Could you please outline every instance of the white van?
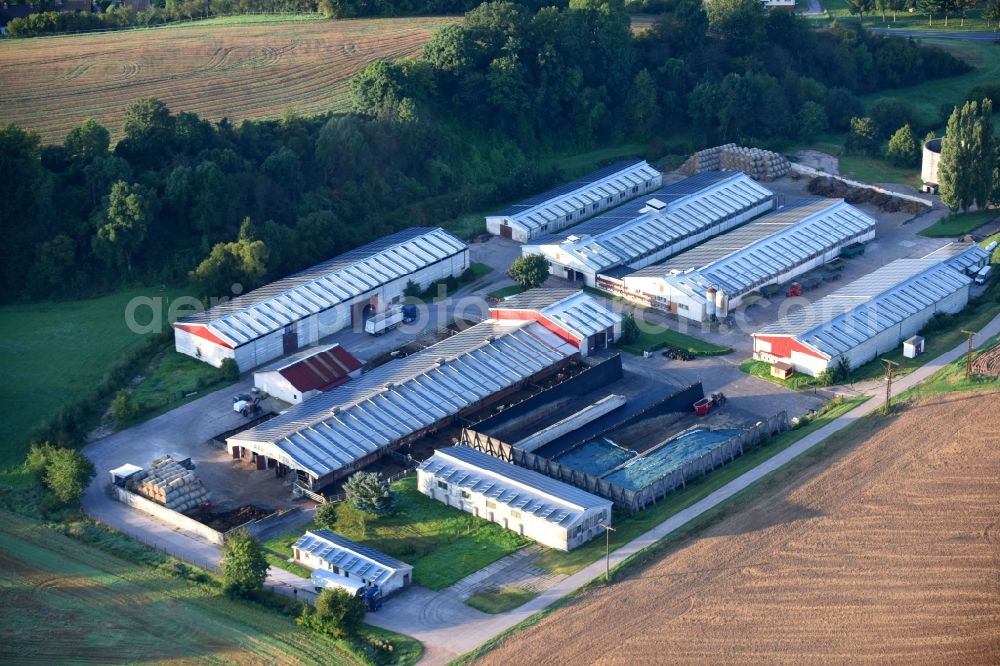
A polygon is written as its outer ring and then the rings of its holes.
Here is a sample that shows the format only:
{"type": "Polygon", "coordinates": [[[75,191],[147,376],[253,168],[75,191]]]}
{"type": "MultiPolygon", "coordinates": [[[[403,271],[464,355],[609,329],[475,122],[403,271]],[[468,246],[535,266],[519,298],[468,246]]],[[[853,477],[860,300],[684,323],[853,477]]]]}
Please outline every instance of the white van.
{"type": "Polygon", "coordinates": [[[989,280],[992,270],[992,266],[988,265],[979,270],[976,274],[974,281],[976,284],[981,285],[985,284],[989,280]]]}

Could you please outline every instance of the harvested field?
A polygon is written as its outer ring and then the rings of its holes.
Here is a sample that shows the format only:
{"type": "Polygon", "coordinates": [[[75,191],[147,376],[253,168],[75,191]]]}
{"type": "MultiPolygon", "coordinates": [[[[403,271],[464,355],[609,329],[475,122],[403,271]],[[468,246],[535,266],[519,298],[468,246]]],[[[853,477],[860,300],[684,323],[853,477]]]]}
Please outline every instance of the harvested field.
{"type": "Polygon", "coordinates": [[[163,100],[173,112],[193,112],[208,120],[277,118],[287,109],[301,115],[346,110],[349,78],[371,61],[416,55],[437,27],[459,20],[454,17],[327,21],[323,20],[174,27],[95,34],[0,41],[0,78],[5,92],[0,99],[0,121],[38,130],[46,143],[61,142],[69,130],[92,116],[115,134],[121,129],[125,105],[134,99],[153,96],[163,100]]]}
{"type": "Polygon", "coordinates": [[[996,663],[1000,648],[1000,432],[988,417],[1000,412],[1000,394],[951,394],[908,407],[893,419],[864,424],[828,446],[826,455],[810,456],[730,510],[708,528],[627,573],[610,588],[596,587],[483,655],[483,664],[505,664],[531,654],[533,663],[559,664],[746,663],[996,663]]]}
{"type": "Polygon", "coordinates": [[[48,528],[2,512],[3,529],[0,536],[0,663],[131,663],[135,662],[305,664],[358,663],[332,640],[295,625],[294,621],[251,605],[228,600],[216,590],[189,583],[146,566],[130,564],[72,540],[48,528]]]}

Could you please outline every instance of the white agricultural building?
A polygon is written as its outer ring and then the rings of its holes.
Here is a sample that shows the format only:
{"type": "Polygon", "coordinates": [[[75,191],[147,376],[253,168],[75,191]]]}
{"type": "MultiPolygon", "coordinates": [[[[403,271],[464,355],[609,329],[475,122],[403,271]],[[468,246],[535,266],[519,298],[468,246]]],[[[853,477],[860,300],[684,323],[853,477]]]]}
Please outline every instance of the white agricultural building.
{"type": "Polygon", "coordinates": [[[491,309],[491,317],[496,320],[535,321],[578,348],[581,357],[589,356],[594,351],[607,348],[621,337],[622,316],[610,310],[580,290],[552,288],[537,288],[509,298],[491,309]]]}
{"type": "Polygon", "coordinates": [[[982,268],[990,263],[990,254],[977,244],[970,242],[952,242],[927,255],[925,258],[948,262],[949,266],[966,275],[972,277],[982,268]]]}
{"type": "Polygon", "coordinates": [[[176,350],[219,367],[225,358],[234,358],[242,372],[310,345],[348,326],[359,326],[370,316],[401,300],[407,283],[412,280],[423,288],[440,279],[460,276],[470,265],[468,245],[440,228],[411,228],[379,240],[197,314],[179,319],[174,325],[176,350]]]}
{"type": "Polygon", "coordinates": [[[911,258],[894,261],[766,327],[753,334],[753,357],[766,363],[790,363],[796,371],[815,376],[827,369],[837,367],[843,359],[851,370],[898,347],[901,342],[916,334],[937,313],[957,313],[968,303],[971,279],[938,256],[933,254],[921,259],[911,258]]]}
{"type": "Polygon", "coordinates": [[[259,469],[275,469],[279,476],[294,470],[301,483],[317,490],[379,458],[389,449],[411,441],[452,422],[456,417],[473,412],[502,399],[530,382],[540,380],[579,358],[578,348],[534,321],[501,321],[487,320],[407,357],[391,361],[292,408],[277,417],[227,439],[227,446],[233,458],[254,461],[259,469]]]}
{"type": "Polygon", "coordinates": [[[729,230],[773,209],[775,198],[773,193],[741,172],[710,171],[687,178],[558,234],[547,235],[525,245],[522,254],[540,254],[549,260],[551,274],[594,287],[605,287],[597,275],[619,267],[638,269],[662,260],[716,235],[729,230]]]}
{"type": "Polygon", "coordinates": [[[660,187],[662,183],[662,174],[643,160],[632,160],[615,163],[576,180],[562,185],[496,212],[486,217],[486,226],[489,233],[521,242],[526,242],[545,234],[555,232],[660,187]]]}
{"type": "Polygon", "coordinates": [[[263,392],[290,404],[297,404],[317,394],[331,389],[361,374],[362,363],[339,344],[333,344],[305,350],[254,372],[254,385],[263,392]]]}
{"type": "Polygon", "coordinates": [[[456,446],[438,450],[418,467],[418,490],[439,501],[495,523],[554,549],[568,551],[603,533],[602,524],[610,526],[612,502],[534,471],[526,469],[465,446],[456,446]]]}
{"type": "Polygon", "coordinates": [[[877,220],[841,200],[819,199],[804,199],[791,203],[774,213],[710,240],[661,264],[650,266],[623,277],[623,295],[629,299],[697,321],[703,321],[717,314],[722,318],[748,294],[764,286],[790,280],[839,257],[842,248],[853,243],[871,240],[875,235],[877,220]]]}
{"type": "Polygon", "coordinates": [[[356,594],[365,587],[378,587],[384,597],[409,586],[412,582],[413,567],[396,559],[325,529],[309,530],[292,545],[295,562],[314,571],[311,579],[320,587],[332,587],[344,589],[356,594]]]}

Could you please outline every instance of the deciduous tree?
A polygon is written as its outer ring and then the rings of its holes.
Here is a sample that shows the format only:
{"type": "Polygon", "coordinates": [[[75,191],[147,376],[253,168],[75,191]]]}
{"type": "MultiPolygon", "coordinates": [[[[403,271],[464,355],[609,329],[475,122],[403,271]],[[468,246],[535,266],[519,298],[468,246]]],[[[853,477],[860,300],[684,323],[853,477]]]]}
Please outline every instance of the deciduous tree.
{"type": "Polygon", "coordinates": [[[512,263],[508,270],[508,275],[522,287],[528,289],[537,287],[544,283],[549,276],[549,264],[545,256],[534,254],[517,257],[512,263]]]}
{"type": "Polygon", "coordinates": [[[889,140],[886,155],[888,160],[894,165],[898,167],[913,167],[919,164],[920,158],[920,153],[916,141],[909,124],[906,124],[895,132],[889,140]]]}
{"type": "Polygon", "coordinates": [[[259,542],[244,529],[238,529],[227,533],[222,552],[223,589],[229,596],[244,597],[251,597],[262,589],[269,567],[262,547],[259,542]]]}
{"type": "Polygon", "coordinates": [[[360,511],[376,515],[383,515],[392,511],[394,498],[388,484],[379,472],[357,472],[349,477],[344,486],[344,491],[349,502],[360,511]]]}

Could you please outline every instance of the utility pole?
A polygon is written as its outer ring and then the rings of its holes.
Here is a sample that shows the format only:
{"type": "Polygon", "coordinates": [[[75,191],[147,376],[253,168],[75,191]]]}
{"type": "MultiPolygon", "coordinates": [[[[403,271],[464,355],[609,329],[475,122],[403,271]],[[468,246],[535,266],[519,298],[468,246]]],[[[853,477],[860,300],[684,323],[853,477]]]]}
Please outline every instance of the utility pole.
{"type": "Polygon", "coordinates": [[[606,584],[610,584],[610,531],[617,531],[617,530],[603,523],[599,523],[598,525],[606,530],[606,584]]]}
{"type": "Polygon", "coordinates": [[[968,336],[967,356],[966,363],[966,380],[971,381],[972,371],[973,341],[976,332],[965,330],[960,331],[968,336]]]}
{"type": "Polygon", "coordinates": [[[886,394],[885,403],[883,408],[884,414],[889,415],[891,408],[891,390],[894,366],[895,368],[899,363],[885,359],[879,359],[886,365],[886,394]]]}

